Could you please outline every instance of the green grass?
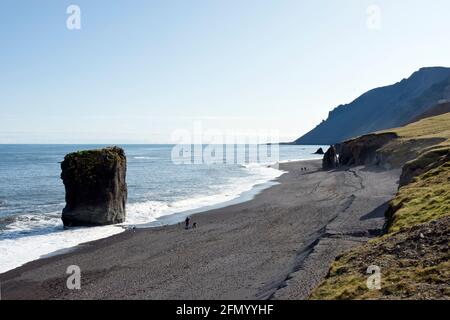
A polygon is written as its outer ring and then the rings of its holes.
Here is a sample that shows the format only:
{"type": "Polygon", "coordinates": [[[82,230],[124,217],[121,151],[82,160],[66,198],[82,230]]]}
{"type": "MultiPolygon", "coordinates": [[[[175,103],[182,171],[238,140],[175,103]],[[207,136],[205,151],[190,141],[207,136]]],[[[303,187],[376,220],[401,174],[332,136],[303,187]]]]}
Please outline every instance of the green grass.
{"type": "Polygon", "coordinates": [[[396,196],[391,202],[391,206],[389,232],[395,232],[405,228],[409,228],[415,225],[424,223],[450,215],[450,162],[446,162],[438,167],[431,170],[415,178],[413,182],[401,188],[396,196]]]}
{"type": "MultiPolygon", "coordinates": [[[[441,299],[445,297],[450,297],[450,289],[448,285],[450,278],[450,268],[449,253],[429,248],[427,254],[423,259],[418,256],[401,257],[401,251],[411,249],[402,247],[399,254],[391,253],[396,244],[402,242],[392,241],[392,236],[382,238],[376,241],[372,241],[365,245],[354,249],[337,258],[333,264],[326,278],[319,287],[314,290],[310,298],[314,300],[342,300],[355,299],[359,300],[372,299],[406,299],[410,298],[419,299],[431,298],[436,299],[441,299]],[[367,267],[372,264],[380,266],[381,270],[381,290],[369,290],[367,286],[367,280],[369,276],[366,272],[367,267]]],[[[396,234],[398,239],[403,235],[396,234]]],[[[407,239],[402,241],[411,241],[407,239]]]]}
{"type": "Polygon", "coordinates": [[[377,133],[393,133],[399,137],[384,146],[378,151],[389,161],[387,162],[396,167],[400,167],[407,162],[415,159],[428,152],[450,149],[450,112],[439,116],[423,119],[419,121],[403,127],[386,130],[377,133]]]}
{"type": "Polygon", "coordinates": [[[390,220],[389,232],[393,232],[442,217],[450,214],[450,162],[440,163],[440,159],[450,153],[450,112],[439,116],[427,118],[400,128],[393,129],[385,132],[393,132],[400,137],[387,145],[380,151],[389,154],[391,158],[400,161],[413,156],[413,160],[407,161],[404,165],[404,169],[426,171],[407,185],[400,188],[398,193],[391,203],[389,215],[390,220]]]}
{"type": "Polygon", "coordinates": [[[379,150],[395,166],[405,165],[404,169],[409,169],[413,172],[422,172],[409,183],[400,188],[396,196],[392,201],[388,214],[389,224],[386,234],[346,253],[336,259],[323,283],[312,292],[311,299],[400,299],[413,297],[421,299],[439,297],[450,297],[450,265],[448,253],[443,261],[439,260],[433,261],[435,265],[428,265],[426,259],[419,256],[407,259],[401,259],[389,253],[394,249],[390,246],[399,235],[407,233],[412,228],[450,215],[450,163],[448,156],[450,152],[450,113],[424,119],[404,127],[385,131],[397,134],[398,138],[390,142],[379,150]],[[366,284],[367,278],[366,269],[369,264],[382,266],[382,290],[368,290],[366,284]]]}
{"type": "Polygon", "coordinates": [[[443,146],[450,146],[450,113],[446,113],[446,114],[424,119],[406,126],[398,128],[385,131],[386,132],[393,132],[397,134],[400,138],[405,139],[420,139],[437,138],[441,138],[446,139],[440,144],[443,146]]]}
{"type": "Polygon", "coordinates": [[[62,164],[65,169],[62,174],[62,178],[68,181],[78,181],[87,185],[95,185],[97,182],[99,168],[108,168],[111,170],[116,165],[121,165],[126,159],[123,150],[117,147],[110,147],[102,149],[88,150],[79,151],[72,153],[66,155],[62,164]]]}

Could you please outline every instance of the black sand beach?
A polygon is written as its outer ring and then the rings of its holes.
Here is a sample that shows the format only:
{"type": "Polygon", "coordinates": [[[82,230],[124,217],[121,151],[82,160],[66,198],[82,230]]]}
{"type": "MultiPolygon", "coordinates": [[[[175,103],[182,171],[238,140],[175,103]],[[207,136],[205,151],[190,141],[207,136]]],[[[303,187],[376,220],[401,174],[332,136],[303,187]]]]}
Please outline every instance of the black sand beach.
{"type": "Polygon", "coordinates": [[[281,183],[264,191],[250,201],[194,215],[191,220],[199,226],[195,229],[186,230],[180,225],[149,229],[130,230],[116,236],[81,245],[73,252],[32,262],[0,275],[2,299],[269,299],[305,299],[326,274],[330,264],[338,254],[379,234],[384,222],[383,214],[387,202],[396,194],[400,170],[382,171],[378,169],[361,167],[325,172],[320,169],[321,161],[283,163],[280,168],[288,172],[277,180],[281,183]],[[68,290],[66,286],[66,268],[71,265],[78,265],[81,269],[81,290],[68,290]],[[308,171],[302,171],[301,167],[307,167],[308,171]]]}

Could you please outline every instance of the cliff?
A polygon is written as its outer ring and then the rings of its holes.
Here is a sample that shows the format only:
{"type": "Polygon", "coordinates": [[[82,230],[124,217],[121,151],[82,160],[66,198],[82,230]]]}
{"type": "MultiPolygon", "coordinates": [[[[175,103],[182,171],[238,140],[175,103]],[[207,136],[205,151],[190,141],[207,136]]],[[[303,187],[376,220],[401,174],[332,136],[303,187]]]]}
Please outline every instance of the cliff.
{"type": "Polygon", "coordinates": [[[339,164],[348,166],[365,165],[384,165],[386,161],[382,155],[381,148],[390,142],[391,142],[399,137],[394,133],[381,133],[379,134],[370,134],[351,140],[345,142],[336,146],[339,154],[339,164]]]}

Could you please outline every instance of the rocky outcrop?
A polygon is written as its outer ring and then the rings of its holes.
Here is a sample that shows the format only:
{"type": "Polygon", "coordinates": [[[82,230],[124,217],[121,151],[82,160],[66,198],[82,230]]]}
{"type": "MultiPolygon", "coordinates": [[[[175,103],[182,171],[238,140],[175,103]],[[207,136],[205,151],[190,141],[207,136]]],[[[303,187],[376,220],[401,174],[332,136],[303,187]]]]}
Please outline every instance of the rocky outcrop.
{"type": "Polygon", "coordinates": [[[387,144],[389,142],[397,138],[396,133],[381,133],[377,134],[372,134],[366,135],[347,141],[336,146],[339,156],[339,164],[347,166],[368,165],[382,165],[384,161],[382,154],[378,152],[380,148],[387,144]]]}
{"type": "Polygon", "coordinates": [[[124,222],[126,214],[125,209],[127,198],[126,171],[126,158],[123,149],[115,147],[98,150],[81,151],[66,155],[61,165],[62,172],[61,175],[66,191],[66,205],[62,213],[62,220],[65,226],[95,226],[113,224],[124,222]]]}
{"type": "Polygon", "coordinates": [[[330,147],[325,154],[322,163],[322,168],[325,170],[329,170],[334,169],[338,166],[338,162],[336,150],[334,146],[330,146],[330,147]]]}
{"type": "Polygon", "coordinates": [[[320,148],[313,154],[318,154],[323,155],[324,153],[323,149],[321,148],[320,148]]]}
{"type": "Polygon", "coordinates": [[[401,187],[406,185],[412,182],[414,178],[439,166],[447,162],[450,162],[450,149],[446,148],[442,148],[427,152],[420,156],[416,159],[412,161],[407,162],[402,168],[402,172],[399,183],[401,187]]]}

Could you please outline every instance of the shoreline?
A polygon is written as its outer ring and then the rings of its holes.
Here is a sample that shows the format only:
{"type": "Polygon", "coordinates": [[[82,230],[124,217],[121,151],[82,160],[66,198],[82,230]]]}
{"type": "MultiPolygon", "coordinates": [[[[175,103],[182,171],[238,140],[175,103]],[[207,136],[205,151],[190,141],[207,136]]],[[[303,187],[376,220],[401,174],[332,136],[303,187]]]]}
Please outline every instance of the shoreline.
{"type": "Polygon", "coordinates": [[[377,212],[396,192],[399,171],[373,171],[366,169],[339,170],[332,172],[325,172],[320,169],[320,160],[280,163],[280,169],[288,172],[276,179],[278,183],[255,195],[252,200],[193,214],[190,221],[199,223],[197,229],[185,230],[177,224],[168,226],[129,230],[113,236],[76,246],[70,252],[33,261],[0,275],[4,299],[118,299],[122,298],[151,299],[264,299],[271,298],[288,299],[307,298],[306,292],[318,283],[328,270],[329,261],[345,249],[365,241],[381,228],[384,220],[377,212]],[[84,285],[82,290],[75,292],[65,289],[65,267],[73,264],[79,265],[82,271],[84,285]],[[364,220],[349,221],[349,212],[353,218],[374,215],[364,220]],[[377,194],[369,204],[365,196],[377,194]],[[323,249],[328,250],[327,257],[320,256],[323,249]],[[301,171],[300,166],[308,166],[308,171],[301,171]],[[355,226],[346,226],[341,219],[355,226]],[[110,292],[111,287],[122,290],[110,292]],[[130,268],[136,272],[129,274],[130,268]],[[312,273],[304,272],[309,268],[312,273]],[[334,240],[330,242],[334,231],[334,240]]]}
{"type": "Polygon", "coordinates": [[[188,216],[224,208],[253,200],[256,196],[265,190],[279,184],[278,180],[283,175],[288,173],[288,171],[281,170],[280,166],[285,164],[306,162],[313,161],[322,161],[322,158],[315,159],[301,159],[283,160],[273,164],[268,164],[267,167],[281,172],[277,177],[268,180],[264,182],[253,185],[250,190],[245,191],[233,198],[229,200],[210,205],[206,205],[201,207],[177,212],[161,216],[154,221],[146,223],[133,225],[133,227],[140,228],[148,228],[161,227],[173,225],[183,222],[185,217],[188,216]],[[160,222],[165,220],[169,222],[164,224],[160,222]]]}
{"type": "MultiPolygon", "coordinates": [[[[39,255],[29,259],[23,258],[12,264],[9,269],[0,269],[0,274],[16,269],[30,262],[70,252],[77,250],[77,247],[87,243],[111,237],[133,228],[153,228],[177,224],[183,221],[185,217],[194,214],[221,208],[232,205],[248,201],[254,198],[257,194],[270,187],[278,183],[275,181],[286,172],[278,169],[278,163],[273,164],[263,166],[277,171],[274,177],[267,177],[267,180],[263,182],[257,182],[249,187],[251,188],[231,196],[230,199],[225,200],[221,199],[217,203],[207,204],[203,204],[197,207],[190,209],[183,209],[170,213],[166,213],[155,218],[155,220],[148,222],[136,222],[130,221],[119,224],[96,227],[83,227],[67,229],[63,229],[62,224],[60,229],[54,231],[47,234],[48,237],[59,233],[91,231],[90,239],[85,241],[79,242],[75,241],[71,246],[56,248],[52,251],[46,250],[39,255]],[[98,233],[97,237],[92,233],[98,233]]],[[[131,206],[135,203],[130,203],[131,206]]]]}
{"type": "Polygon", "coordinates": [[[254,199],[259,194],[265,190],[278,184],[277,180],[284,174],[288,172],[281,172],[279,176],[273,179],[271,179],[263,183],[259,183],[252,186],[251,189],[243,192],[234,198],[226,201],[215,204],[207,205],[201,207],[168,214],[157,217],[156,220],[146,223],[121,226],[127,229],[130,227],[134,227],[138,229],[143,229],[160,227],[171,226],[184,222],[185,217],[220,209],[250,201],[254,199]],[[165,223],[161,221],[167,221],[165,223]]]}
{"type": "MultiPolygon", "coordinates": [[[[291,160],[282,160],[272,164],[260,165],[266,167],[278,172],[263,182],[257,182],[248,189],[234,195],[227,200],[221,199],[217,203],[207,204],[203,204],[197,207],[182,209],[156,217],[155,220],[148,222],[127,222],[120,224],[91,228],[75,228],[71,230],[75,232],[92,231],[89,235],[89,239],[84,241],[78,241],[75,239],[71,245],[65,246],[60,246],[51,250],[45,250],[38,255],[30,258],[22,257],[10,264],[9,268],[0,268],[0,274],[22,266],[30,262],[76,250],[78,246],[82,245],[85,243],[111,237],[132,228],[150,228],[159,227],[176,224],[184,221],[185,217],[198,213],[218,209],[252,200],[258,194],[264,190],[278,183],[276,180],[282,175],[287,172],[279,170],[279,165],[283,163],[315,160],[319,159],[293,159],[291,160]],[[96,236],[94,235],[96,229],[99,234],[96,236]]],[[[61,228],[47,234],[47,236],[53,236],[57,234],[71,231],[63,229],[61,224],[61,228]]],[[[45,234],[41,234],[37,236],[45,236],[45,234]]],[[[134,202],[128,205],[133,206],[134,202]]],[[[60,237],[62,241],[65,239],[60,237]]],[[[35,240],[40,242],[40,239],[35,240]]],[[[75,237],[69,235],[68,237],[75,237]]]]}

